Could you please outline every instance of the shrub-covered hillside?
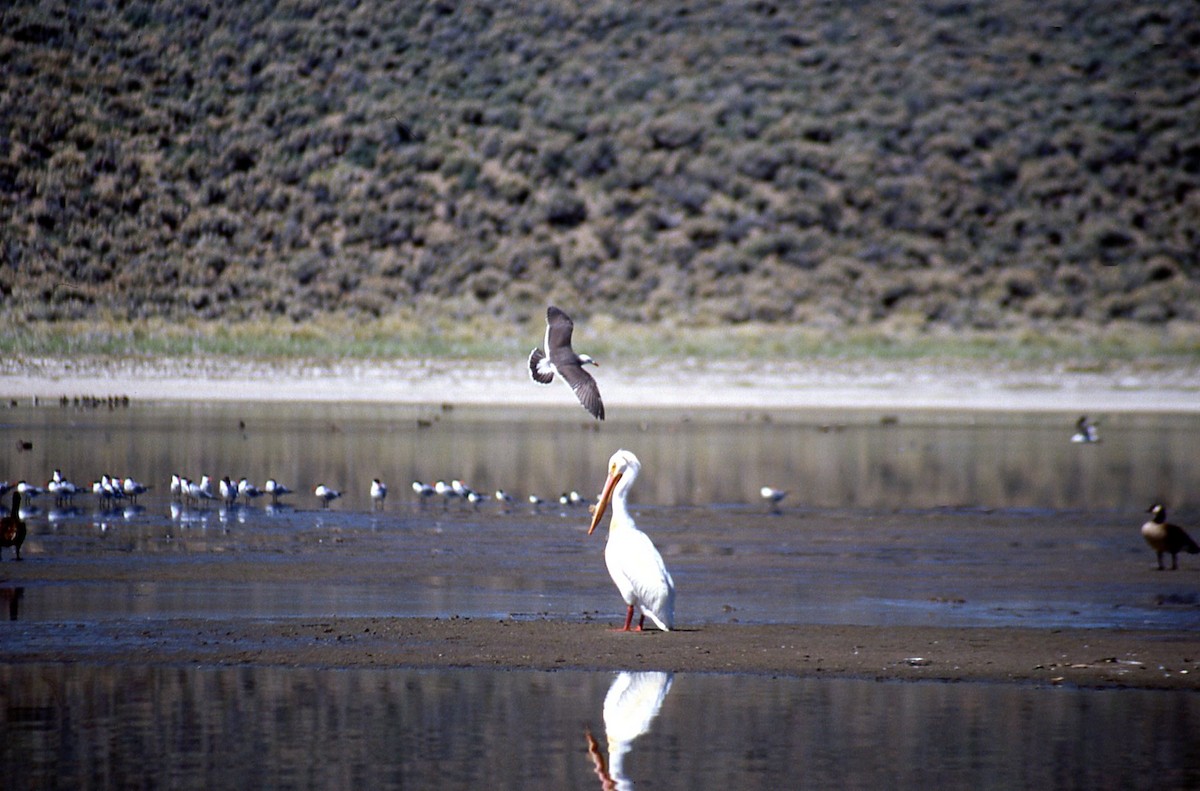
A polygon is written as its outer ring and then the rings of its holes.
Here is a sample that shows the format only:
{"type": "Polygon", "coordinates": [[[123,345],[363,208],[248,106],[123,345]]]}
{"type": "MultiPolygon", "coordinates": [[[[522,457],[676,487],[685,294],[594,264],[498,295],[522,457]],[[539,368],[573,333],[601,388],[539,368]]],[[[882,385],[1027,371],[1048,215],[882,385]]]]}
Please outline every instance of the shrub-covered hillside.
{"type": "Polygon", "coordinates": [[[11,322],[197,317],[225,322],[271,318],[473,315],[538,322],[547,302],[626,319],[703,325],[752,321],[798,323],[828,329],[879,324],[969,330],[1070,327],[1124,320],[1155,325],[1200,323],[1200,5],[1193,0],[919,0],[914,3],[831,1],[408,2],[404,0],[146,1],[18,0],[0,12],[0,312],[11,322]]]}

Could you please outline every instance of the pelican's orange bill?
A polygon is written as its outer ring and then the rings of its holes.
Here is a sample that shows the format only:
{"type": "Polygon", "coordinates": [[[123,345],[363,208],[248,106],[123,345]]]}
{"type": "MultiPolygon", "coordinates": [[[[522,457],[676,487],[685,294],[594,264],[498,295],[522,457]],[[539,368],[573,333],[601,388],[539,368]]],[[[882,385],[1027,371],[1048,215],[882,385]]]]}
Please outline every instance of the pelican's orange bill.
{"type": "Polygon", "coordinates": [[[621,479],[621,473],[610,473],[605,484],[599,500],[596,506],[592,521],[587,534],[591,535],[601,520],[610,502],[613,490],[616,484],[621,479]]]}

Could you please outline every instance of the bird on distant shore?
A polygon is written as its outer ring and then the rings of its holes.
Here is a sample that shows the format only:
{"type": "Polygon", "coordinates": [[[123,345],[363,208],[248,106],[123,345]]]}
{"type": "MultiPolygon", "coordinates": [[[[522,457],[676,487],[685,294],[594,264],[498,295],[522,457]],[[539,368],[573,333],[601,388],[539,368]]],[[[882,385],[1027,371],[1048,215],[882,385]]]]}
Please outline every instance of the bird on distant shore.
{"type": "Polygon", "coordinates": [[[148,491],[148,487],[132,478],[127,476],[122,483],[122,491],[125,496],[129,498],[132,503],[136,504],[139,497],[148,491]]]}
{"type": "Polygon", "coordinates": [[[264,484],[264,490],[272,499],[272,504],[278,505],[280,497],[292,493],[290,488],[270,477],[264,484]]]}
{"type": "Polygon", "coordinates": [[[382,508],[387,495],[388,490],[386,484],[382,483],[379,478],[373,478],[370,488],[370,494],[375,508],[382,508]]]}
{"type": "Polygon", "coordinates": [[[69,506],[73,497],[81,492],[81,489],[73,483],[62,476],[61,470],[54,469],[51,480],[47,483],[46,489],[55,496],[55,504],[69,506]]]}
{"type": "Polygon", "coordinates": [[[598,386],[592,376],[584,369],[584,365],[600,366],[593,358],[585,354],[577,354],[572,347],[573,322],[566,313],[554,306],[547,307],[547,326],[542,348],[533,349],[529,357],[529,366],[532,379],[539,384],[550,384],[556,374],[570,387],[584,408],[596,419],[604,421],[605,413],[598,386]]]}
{"type": "Polygon", "coordinates": [[[239,480],[237,486],[239,495],[249,502],[265,494],[260,490],[246,478],[244,477],[239,480]]]}
{"type": "Polygon", "coordinates": [[[314,493],[318,498],[322,500],[324,508],[328,508],[330,503],[334,500],[342,497],[342,492],[327,486],[324,484],[319,484],[314,488],[314,493]]]}
{"type": "Polygon", "coordinates": [[[1076,433],[1071,437],[1071,441],[1075,443],[1091,443],[1100,442],[1100,438],[1095,424],[1091,423],[1086,415],[1081,415],[1076,422],[1076,433]]]}
{"type": "Polygon", "coordinates": [[[418,496],[422,505],[431,497],[435,494],[435,490],[433,486],[429,484],[414,480],[412,483],[412,489],[418,496]]]}
{"type": "Polygon", "coordinates": [[[629,632],[636,607],[641,613],[637,631],[642,631],[647,616],[663,631],[670,631],[674,624],[675,586],[661,555],[649,537],[636,526],[628,511],[627,496],[640,470],[640,462],[631,451],[619,450],[609,459],[608,474],[587,535],[592,534],[611,503],[613,511],[605,551],[606,566],[628,608],[623,630],[629,632]]]}
{"type": "Polygon", "coordinates": [[[787,495],[787,491],[781,490],[768,486],[763,486],[760,491],[761,497],[768,502],[773,513],[778,512],[779,504],[787,495]]]}
{"type": "Polygon", "coordinates": [[[1141,534],[1150,547],[1157,552],[1158,570],[1164,570],[1163,557],[1164,553],[1170,553],[1172,557],[1172,570],[1178,570],[1177,554],[1182,551],[1192,554],[1200,553],[1200,546],[1179,526],[1166,522],[1166,508],[1160,504],[1154,504],[1147,510],[1152,516],[1150,521],[1145,522],[1141,528],[1141,534]]]}
{"type": "Polygon", "coordinates": [[[12,495],[10,514],[0,519],[0,548],[12,546],[15,550],[15,560],[21,561],[20,549],[27,535],[27,525],[20,515],[21,491],[15,491],[12,495]]]}

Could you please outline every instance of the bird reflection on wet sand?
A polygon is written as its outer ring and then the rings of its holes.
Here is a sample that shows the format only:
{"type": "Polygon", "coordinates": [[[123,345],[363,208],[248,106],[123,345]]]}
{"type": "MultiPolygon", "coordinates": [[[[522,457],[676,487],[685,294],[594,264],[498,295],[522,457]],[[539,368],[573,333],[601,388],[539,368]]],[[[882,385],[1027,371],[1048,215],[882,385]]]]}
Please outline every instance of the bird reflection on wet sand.
{"type": "Polygon", "coordinates": [[[595,772],[604,791],[633,789],[633,781],[624,774],[624,760],[635,739],[649,731],[651,724],[659,712],[672,684],[673,674],[655,671],[637,672],[623,671],[615,678],[606,695],[603,710],[608,749],[607,761],[590,729],[585,731],[589,755],[592,759],[595,772]]]}

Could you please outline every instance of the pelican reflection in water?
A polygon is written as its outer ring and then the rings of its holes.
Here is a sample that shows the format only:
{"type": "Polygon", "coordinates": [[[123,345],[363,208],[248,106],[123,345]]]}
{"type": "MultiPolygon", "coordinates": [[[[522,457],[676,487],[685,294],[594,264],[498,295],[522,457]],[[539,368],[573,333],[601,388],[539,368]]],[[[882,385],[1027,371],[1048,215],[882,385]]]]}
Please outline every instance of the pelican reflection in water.
{"type": "Polygon", "coordinates": [[[604,791],[633,789],[633,782],[625,775],[623,763],[636,738],[649,731],[651,724],[659,712],[672,683],[672,674],[657,671],[637,672],[623,671],[615,678],[608,691],[604,702],[603,713],[609,755],[606,761],[598,742],[589,729],[586,733],[589,754],[593,760],[595,772],[604,791]]]}

